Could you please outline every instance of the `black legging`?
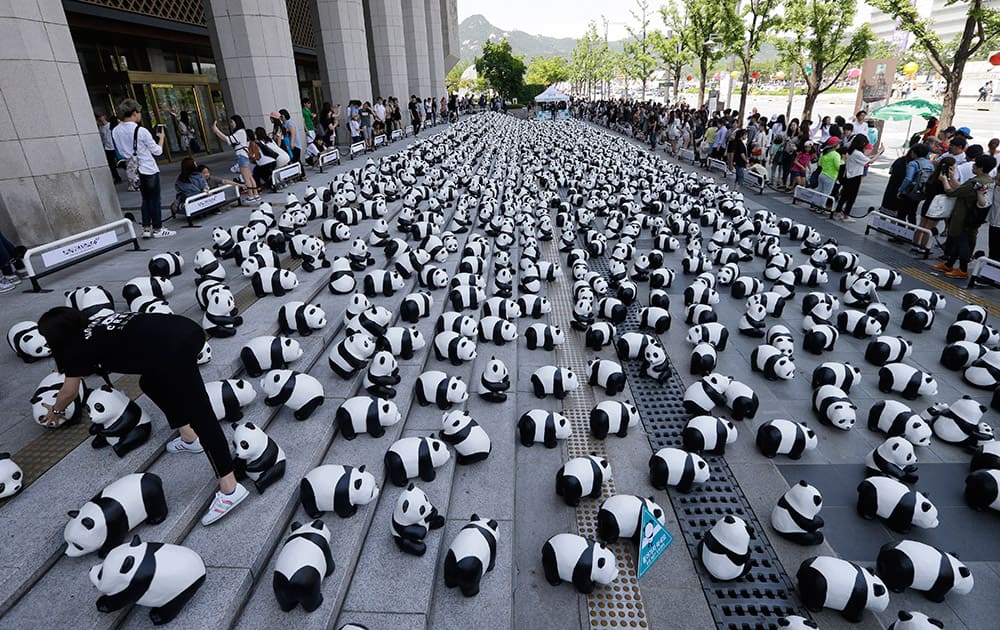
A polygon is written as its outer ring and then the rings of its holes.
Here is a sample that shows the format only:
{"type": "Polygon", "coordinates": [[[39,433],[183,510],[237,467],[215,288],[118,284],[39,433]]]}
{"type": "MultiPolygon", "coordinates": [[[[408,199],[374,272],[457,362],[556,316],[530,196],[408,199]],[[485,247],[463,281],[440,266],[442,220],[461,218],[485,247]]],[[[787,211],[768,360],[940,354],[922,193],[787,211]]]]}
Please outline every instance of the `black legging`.
{"type": "Polygon", "coordinates": [[[205,342],[204,330],[194,322],[182,317],[170,317],[161,319],[161,339],[169,341],[158,354],[156,367],[142,372],[139,382],[140,388],[164,413],[171,428],[175,429],[188,424],[198,436],[217,478],[233,473],[233,464],[227,439],[215,416],[197,364],[197,357],[205,342]]]}
{"type": "Polygon", "coordinates": [[[842,179],[840,194],[836,208],[836,212],[842,212],[846,215],[850,215],[859,192],[862,179],[862,175],[856,175],[858,176],[842,179]]]}
{"type": "Polygon", "coordinates": [[[959,267],[961,271],[967,271],[970,258],[971,260],[972,249],[975,243],[975,234],[962,230],[960,226],[956,226],[959,230],[953,234],[951,226],[949,224],[949,234],[944,247],[946,258],[946,263],[949,267],[953,266],[957,259],[959,262],[959,267]]]}

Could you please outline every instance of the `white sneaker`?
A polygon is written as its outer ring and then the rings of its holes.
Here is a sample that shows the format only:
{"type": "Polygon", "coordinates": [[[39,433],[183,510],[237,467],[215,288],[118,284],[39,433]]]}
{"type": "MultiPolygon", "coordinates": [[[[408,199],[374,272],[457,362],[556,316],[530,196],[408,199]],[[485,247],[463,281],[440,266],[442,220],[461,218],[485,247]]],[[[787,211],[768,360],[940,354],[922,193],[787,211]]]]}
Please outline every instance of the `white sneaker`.
{"type": "Polygon", "coordinates": [[[22,280],[19,276],[15,274],[16,275],[4,276],[1,280],[16,286],[20,284],[22,280]]]}
{"type": "Polygon", "coordinates": [[[151,230],[149,229],[143,229],[142,234],[142,238],[147,239],[151,238],[152,234],[151,230]]]}
{"type": "Polygon", "coordinates": [[[165,448],[166,452],[175,454],[182,453],[186,453],[199,454],[205,452],[200,442],[197,438],[194,442],[188,443],[179,436],[167,442],[165,448]]]}
{"type": "Polygon", "coordinates": [[[220,491],[216,492],[212,503],[207,511],[202,517],[201,522],[204,527],[212,524],[222,518],[240,503],[249,496],[249,491],[243,486],[237,483],[235,490],[230,494],[225,494],[220,491]]]}
{"type": "Polygon", "coordinates": [[[152,233],[153,239],[174,236],[177,232],[164,228],[162,228],[152,233]]]}
{"type": "Polygon", "coordinates": [[[15,289],[15,284],[11,283],[4,280],[0,280],[0,294],[12,291],[15,289]]]}

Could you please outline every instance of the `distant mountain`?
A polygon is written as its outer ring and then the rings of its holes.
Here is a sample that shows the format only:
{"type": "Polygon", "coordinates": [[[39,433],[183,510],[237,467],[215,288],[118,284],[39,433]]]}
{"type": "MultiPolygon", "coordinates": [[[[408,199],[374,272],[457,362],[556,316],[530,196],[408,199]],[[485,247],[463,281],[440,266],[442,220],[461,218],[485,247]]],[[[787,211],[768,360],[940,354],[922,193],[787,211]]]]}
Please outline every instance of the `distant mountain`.
{"type": "Polygon", "coordinates": [[[539,56],[562,56],[568,59],[576,46],[576,38],[556,38],[539,35],[533,35],[519,30],[505,31],[493,25],[483,15],[473,15],[460,22],[458,31],[461,44],[461,58],[471,61],[481,53],[483,44],[488,41],[499,41],[505,38],[509,41],[513,52],[524,56],[526,60],[539,56]]]}

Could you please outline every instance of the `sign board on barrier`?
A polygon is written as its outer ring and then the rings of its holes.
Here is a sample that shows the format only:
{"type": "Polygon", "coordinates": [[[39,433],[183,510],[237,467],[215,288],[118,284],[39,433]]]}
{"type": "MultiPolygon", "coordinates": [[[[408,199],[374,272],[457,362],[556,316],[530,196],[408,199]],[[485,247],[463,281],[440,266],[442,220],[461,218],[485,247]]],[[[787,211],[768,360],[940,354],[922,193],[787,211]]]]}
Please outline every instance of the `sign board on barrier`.
{"type": "Polygon", "coordinates": [[[117,232],[113,229],[108,231],[86,237],[74,242],[68,243],[50,251],[44,252],[40,255],[45,267],[52,267],[74,259],[106,248],[118,242],[117,232]]]}
{"type": "Polygon", "coordinates": [[[642,508],[640,539],[638,550],[637,577],[641,579],[648,570],[667,549],[673,540],[672,536],[666,529],[653,515],[645,505],[642,508]]]}
{"type": "Polygon", "coordinates": [[[717,171],[725,177],[728,173],[728,168],[727,164],[723,161],[715,158],[710,158],[708,161],[708,166],[709,170],[717,171]]]}
{"type": "Polygon", "coordinates": [[[411,125],[407,125],[404,129],[404,135],[407,136],[413,135],[413,126],[411,125]]]}
{"type": "Polygon", "coordinates": [[[695,154],[694,150],[682,148],[683,149],[679,149],[677,154],[679,159],[688,161],[693,163],[695,160],[695,154]]]}
{"type": "Polygon", "coordinates": [[[321,172],[323,171],[324,167],[335,164],[340,164],[340,156],[338,148],[333,148],[319,154],[318,159],[319,167],[321,172]]]}
{"type": "Polygon", "coordinates": [[[391,140],[394,142],[402,138],[402,130],[398,129],[396,129],[392,131],[391,136],[391,140]]]}
{"type": "Polygon", "coordinates": [[[275,169],[272,176],[275,184],[279,185],[283,185],[288,182],[304,175],[301,163],[297,162],[292,162],[287,165],[279,169],[275,169]]]}
{"type": "Polygon", "coordinates": [[[765,186],[764,177],[753,171],[748,169],[744,171],[744,183],[746,187],[756,189],[760,195],[762,194],[765,186]]]}
{"type": "Polygon", "coordinates": [[[916,226],[899,220],[889,216],[875,212],[871,216],[869,227],[884,233],[904,239],[908,241],[912,241],[916,232],[916,226]]]}
{"type": "Polygon", "coordinates": [[[364,152],[365,148],[364,142],[352,143],[349,150],[351,159],[360,154],[364,152]]]}
{"type": "Polygon", "coordinates": [[[986,282],[991,284],[1000,286],[1000,262],[985,257],[981,257],[971,262],[970,275],[970,287],[974,287],[977,281],[986,282]]]}
{"type": "Polygon", "coordinates": [[[203,196],[193,197],[186,200],[184,206],[185,214],[192,216],[223,203],[226,201],[226,190],[220,190],[216,192],[207,193],[203,196]]]}
{"type": "Polygon", "coordinates": [[[803,186],[797,186],[794,191],[793,196],[793,201],[801,201],[815,207],[832,210],[834,205],[834,198],[814,189],[810,189],[803,186]]]}
{"type": "Polygon", "coordinates": [[[386,141],[386,136],[383,134],[379,134],[374,137],[374,146],[378,147],[384,145],[386,141]]]}

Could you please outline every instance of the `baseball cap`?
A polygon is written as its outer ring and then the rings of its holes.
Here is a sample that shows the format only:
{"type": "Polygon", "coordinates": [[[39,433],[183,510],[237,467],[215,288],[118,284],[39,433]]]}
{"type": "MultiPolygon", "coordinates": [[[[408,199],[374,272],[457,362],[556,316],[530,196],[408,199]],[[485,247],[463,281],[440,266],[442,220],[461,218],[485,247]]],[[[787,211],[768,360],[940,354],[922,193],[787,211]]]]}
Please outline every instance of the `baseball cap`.
{"type": "Polygon", "coordinates": [[[971,132],[970,128],[964,126],[957,129],[957,133],[959,133],[966,137],[968,139],[973,139],[973,136],[971,136],[971,132]]]}
{"type": "Polygon", "coordinates": [[[279,119],[281,117],[278,111],[273,111],[269,114],[269,118],[275,119],[279,119]]]}
{"type": "Polygon", "coordinates": [[[836,136],[832,136],[825,141],[825,146],[834,146],[840,143],[840,139],[836,136]]]}

